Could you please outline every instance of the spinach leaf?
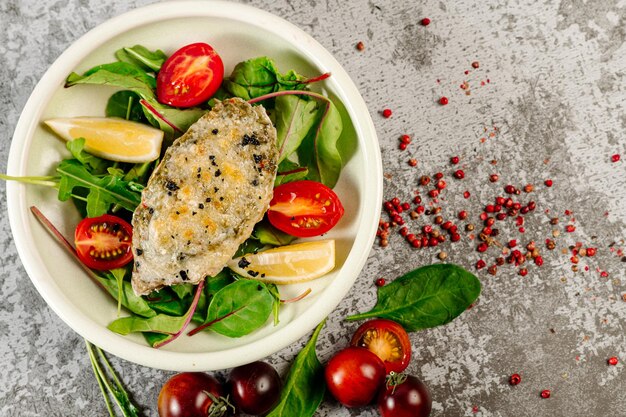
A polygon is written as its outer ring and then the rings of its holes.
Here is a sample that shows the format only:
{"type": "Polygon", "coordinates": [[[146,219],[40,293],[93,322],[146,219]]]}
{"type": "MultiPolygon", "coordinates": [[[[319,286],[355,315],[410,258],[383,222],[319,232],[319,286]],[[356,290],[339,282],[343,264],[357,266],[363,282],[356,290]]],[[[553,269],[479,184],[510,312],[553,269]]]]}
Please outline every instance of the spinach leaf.
{"type": "Polygon", "coordinates": [[[276,177],[274,184],[275,187],[282,184],[295,181],[301,180],[307,177],[309,172],[307,167],[301,167],[296,163],[288,159],[284,159],[279,165],[276,177]]]}
{"type": "Polygon", "coordinates": [[[228,78],[224,79],[223,85],[226,90],[233,95],[247,100],[277,91],[286,90],[299,90],[306,87],[306,78],[291,70],[284,74],[281,74],[272,60],[267,57],[263,56],[244,61],[237,64],[228,78]]]}
{"type": "Polygon", "coordinates": [[[273,297],[265,284],[254,280],[240,279],[221,289],[213,296],[208,309],[207,322],[189,333],[190,336],[208,328],[220,334],[230,337],[240,337],[250,333],[265,324],[272,311],[273,297]]]}
{"type": "Polygon", "coordinates": [[[192,320],[196,323],[204,323],[206,320],[209,305],[214,295],[223,288],[232,283],[233,279],[229,271],[226,268],[213,277],[206,277],[204,292],[200,299],[192,320]]]}
{"type": "Polygon", "coordinates": [[[73,196],[73,191],[76,187],[88,189],[86,200],[87,205],[86,209],[89,217],[96,217],[106,213],[112,204],[118,204],[132,213],[141,202],[141,193],[133,190],[129,188],[129,183],[113,175],[94,175],[79,161],[75,159],[69,159],[61,162],[57,168],[60,178],[58,197],[60,201],[66,201],[73,196]]]}
{"type": "Polygon", "coordinates": [[[343,162],[338,147],[338,143],[340,139],[343,128],[341,116],[335,105],[327,98],[320,95],[319,99],[325,101],[325,105],[318,110],[318,115],[319,121],[316,129],[310,131],[308,136],[302,143],[298,151],[299,160],[301,164],[308,167],[309,171],[307,179],[321,182],[331,188],[334,187],[339,177],[343,162]]]}
{"type": "Polygon", "coordinates": [[[78,84],[107,84],[122,87],[124,86],[113,83],[117,80],[125,79],[125,83],[134,86],[144,85],[145,88],[152,89],[156,88],[156,79],[135,65],[124,62],[116,62],[112,63],[99,65],[88,70],[82,76],[76,73],[72,73],[67,77],[65,86],[68,87],[78,84]]]}
{"type": "Polygon", "coordinates": [[[266,218],[260,222],[256,224],[253,233],[253,237],[258,240],[261,245],[282,246],[290,244],[290,243],[297,238],[279,230],[272,226],[266,218]]]}
{"type": "Polygon", "coordinates": [[[122,48],[115,52],[116,58],[120,61],[136,65],[145,71],[150,72],[148,71],[158,72],[164,62],[167,58],[166,54],[160,50],[152,51],[141,45],[134,45],[136,46],[122,48]]]}
{"type": "Polygon", "coordinates": [[[476,299],[480,295],[481,285],[477,277],[459,266],[448,264],[435,264],[416,269],[396,279],[387,285],[378,288],[378,298],[377,303],[371,311],[347,317],[347,320],[356,320],[374,317],[386,318],[398,322],[408,331],[416,331],[422,329],[434,327],[448,323],[465,311],[476,299]]]}
{"type": "Polygon", "coordinates": [[[315,100],[306,99],[293,95],[284,95],[276,98],[275,103],[275,125],[277,133],[277,146],[279,150],[278,164],[292,154],[300,145],[311,128],[316,123],[318,105],[315,100]]]}
{"type": "Polygon", "coordinates": [[[326,386],[324,376],[324,370],[317,356],[315,348],[318,337],[324,325],[325,320],[317,326],[313,333],[310,340],[298,354],[290,369],[284,386],[281,392],[281,396],[279,402],[271,412],[265,417],[289,417],[293,416],[306,417],[312,417],[322,401],[325,393],[326,386]]]}
{"type": "Polygon", "coordinates": [[[107,326],[110,330],[122,335],[126,335],[135,332],[151,332],[165,334],[175,334],[182,326],[186,320],[186,316],[172,316],[165,314],[157,314],[149,318],[130,316],[116,319],[107,326]]]}
{"type": "Polygon", "coordinates": [[[132,121],[143,122],[147,119],[146,118],[143,112],[143,108],[140,103],[141,97],[135,92],[128,90],[123,90],[115,93],[108,99],[104,114],[108,117],[117,117],[132,121]]]}

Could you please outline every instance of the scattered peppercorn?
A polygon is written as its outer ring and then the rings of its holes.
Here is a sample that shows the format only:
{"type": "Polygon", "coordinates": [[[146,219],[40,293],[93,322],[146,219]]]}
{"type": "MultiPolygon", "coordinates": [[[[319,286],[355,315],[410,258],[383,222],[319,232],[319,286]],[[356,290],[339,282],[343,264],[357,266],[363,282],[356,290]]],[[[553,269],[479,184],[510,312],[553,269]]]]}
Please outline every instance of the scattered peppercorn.
{"type": "Polygon", "coordinates": [[[442,105],[447,105],[449,102],[448,98],[444,96],[439,99],[439,104],[442,105]]]}
{"type": "Polygon", "coordinates": [[[521,381],[521,377],[519,374],[515,373],[516,374],[512,374],[509,378],[509,383],[514,386],[519,384],[521,381]]]}
{"type": "Polygon", "coordinates": [[[612,366],[616,366],[618,363],[619,362],[617,357],[613,356],[614,357],[610,357],[607,362],[608,362],[608,364],[612,366]]]}
{"type": "Polygon", "coordinates": [[[546,399],[550,398],[551,394],[550,390],[546,390],[548,389],[541,391],[540,396],[545,399],[546,399]]]}
{"type": "Polygon", "coordinates": [[[381,287],[385,285],[386,281],[385,278],[379,278],[375,281],[375,284],[377,287],[381,287]]]}
{"type": "Polygon", "coordinates": [[[475,69],[478,69],[480,65],[478,61],[473,61],[475,62],[472,62],[471,66],[475,69]]]}
{"type": "Polygon", "coordinates": [[[615,154],[611,156],[611,161],[615,163],[616,162],[618,162],[621,158],[620,154],[615,154]]]}
{"type": "Polygon", "coordinates": [[[544,182],[544,185],[547,187],[552,187],[553,183],[554,182],[550,179],[546,179],[544,182]]]}
{"type": "Polygon", "coordinates": [[[360,41],[356,44],[356,49],[360,51],[363,51],[365,48],[364,42],[360,41]]]}
{"type": "Polygon", "coordinates": [[[454,165],[455,165],[459,163],[460,159],[458,156],[452,156],[450,162],[454,165]]]}
{"type": "Polygon", "coordinates": [[[422,19],[421,20],[420,22],[422,26],[428,26],[431,22],[432,21],[428,18],[426,17],[422,19]]]}
{"type": "Polygon", "coordinates": [[[392,110],[388,108],[385,108],[382,112],[383,117],[388,118],[392,116],[392,110]]]}

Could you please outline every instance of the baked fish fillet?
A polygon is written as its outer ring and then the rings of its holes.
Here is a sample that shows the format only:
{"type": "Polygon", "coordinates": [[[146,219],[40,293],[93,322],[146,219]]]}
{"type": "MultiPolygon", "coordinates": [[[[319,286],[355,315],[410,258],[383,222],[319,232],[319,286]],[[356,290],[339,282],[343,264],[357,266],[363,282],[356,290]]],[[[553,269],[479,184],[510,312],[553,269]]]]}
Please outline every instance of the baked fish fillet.
{"type": "Polygon", "coordinates": [[[162,287],[180,283],[197,283],[206,277],[217,274],[234,254],[241,243],[251,235],[254,225],[263,218],[272,197],[277,165],[276,131],[262,106],[253,107],[244,100],[234,98],[222,101],[194,124],[166,150],[164,157],[150,178],[142,194],[142,204],[135,210],[132,221],[133,231],[134,270],[132,276],[132,286],[136,294],[145,295],[162,287]]]}

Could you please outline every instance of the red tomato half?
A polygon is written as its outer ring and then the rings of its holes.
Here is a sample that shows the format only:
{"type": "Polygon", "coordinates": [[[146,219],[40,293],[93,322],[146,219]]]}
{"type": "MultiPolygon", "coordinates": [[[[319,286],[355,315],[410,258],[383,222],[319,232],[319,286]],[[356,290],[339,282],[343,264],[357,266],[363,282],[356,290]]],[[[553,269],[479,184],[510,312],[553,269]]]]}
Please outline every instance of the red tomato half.
{"type": "Polygon", "coordinates": [[[211,46],[205,43],[195,43],[180,48],[165,61],[157,75],[157,99],[162,103],[178,107],[191,107],[207,101],[219,88],[223,80],[224,68],[221,58],[211,46]]]}
{"type": "Polygon", "coordinates": [[[101,216],[93,218],[84,218],[77,226],[75,232],[75,245],[78,256],[83,263],[89,268],[97,270],[108,270],[118,268],[126,264],[131,261],[133,257],[131,245],[132,239],[132,227],[124,220],[115,216],[106,214],[101,216]]]}
{"type": "Polygon", "coordinates": [[[410,361],[411,355],[411,344],[407,333],[401,325],[394,321],[385,319],[374,319],[366,322],[359,327],[353,336],[350,345],[363,347],[373,352],[384,362],[387,374],[392,372],[400,373],[406,369],[410,361]]]}
{"type": "Polygon", "coordinates": [[[327,232],[336,225],[344,213],[344,209],[338,197],[332,189],[318,182],[306,180],[302,180],[284,184],[275,188],[268,212],[268,219],[273,226],[282,231],[297,237],[308,237],[317,236],[327,232]]]}

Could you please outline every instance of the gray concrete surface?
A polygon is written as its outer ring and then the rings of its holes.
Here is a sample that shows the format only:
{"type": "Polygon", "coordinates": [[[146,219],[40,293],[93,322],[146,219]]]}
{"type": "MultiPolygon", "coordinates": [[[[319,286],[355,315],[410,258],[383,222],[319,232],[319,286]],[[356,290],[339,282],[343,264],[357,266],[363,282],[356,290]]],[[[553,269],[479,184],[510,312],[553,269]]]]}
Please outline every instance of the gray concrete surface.
{"type": "MultiPolygon", "coordinates": [[[[459,210],[468,210],[469,218],[461,223],[462,242],[414,251],[393,228],[386,249],[375,245],[355,286],[329,318],[317,350],[325,362],[340,344],[345,344],[358,324],[345,322],[342,317],[370,307],[375,301],[374,279],[384,277],[389,280],[425,263],[439,262],[438,253],[445,250],[448,260],[473,270],[480,256],[464,227],[466,223],[480,224],[479,213],[509,183],[521,187],[531,182],[536,190],[517,196],[523,203],[534,199],[538,209],[526,215],[523,235],[512,220],[501,223],[499,241],[537,242],[545,262],[540,268],[529,262],[527,277],[520,277],[514,267],[505,263],[494,276],[485,269],[476,272],[483,284],[483,293],[475,306],[450,325],[411,334],[414,358],[408,370],[423,379],[433,391],[434,416],[510,417],[515,416],[626,416],[626,289],[625,282],[626,188],[626,6],[622,0],[545,2],[522,0],[436,2],[306,0],[252,0],[244,2],[273,13],[299,26],[326,47],[350,73],[367,103],[379,135],[385,173],[385,199],[412,200],[419,176],[443,171],[448,185],[440,201],[444,216],[452,219],[459,210]],[[581,257],[575,273],[568,249],[577,242],[597,249],[596,257],[581,257]],[[451,177],[450,156],[459,155],[466,177],[462,182],[451,177]],[[398,136],[407,133],[414,139],[406,151],[398,150],[398,136]],[[512,373],[521,373],[523,382],[514,388],[506,382],[512,373]],[[554,251],[546,250],[544,240],[559,231],[554,251]],[[436,104],[441,95],[450,98],[447,107],[436,104]],[[394,111],[388,120],[379,113],[386,107],[394,111]],[[549,400],[539,397],[544,388],[553,392],[549,400]],[[617,367],[606,364],[611,356],[620,358],[617,367]],[[433,22],[425,28],[418,22],[428,16],[433,22]],[[622,161],[611,163],[612,154],[621,154],[622,161]],[[574,233],[565,232],[566,224],[576,225],[574,233]],[[488,181],[492,173],[499,174],[499,182],[488,181]],[[362,52],[354,47],[360,40],[366,46],[362,52]],[[550,189],[542,183],[549,178],[555,183],[550,189]],[[549,224],[552,217],[560,217],[559,225],[549,224]],[[407,163],[412,157],[418,161],[416,168],[407,163]]],[[[47,307],[30,282],[16,254],[2,198],[0,224],[2,255],[0,270],[0,416],[105,416],[106,412],[81,339],[47,307]]],[[[44,71],[65,48],[91,28],[114,16],[151,0],[52,0],[38,1],[4,0],[0,1],[0,151],[0,171],[4,171],[12,133],[24,103],[44,71]]],[[[160,387],[172,373],[149,369],[112,357],[112,362],[145,416],[156,416],[156,400],[160,387]]],[[[320,416],[376,416],[374,407],[349,410],[328,398],[316,414],[320,416]]],[[[283,374],[305,339],[267,358],[283,374]]],[[[494,246],[482,256],[491,266],[499,252],[494,246]]],[[[412,232],[427,223],[423,219],[406,221],[412,232]]]]}

